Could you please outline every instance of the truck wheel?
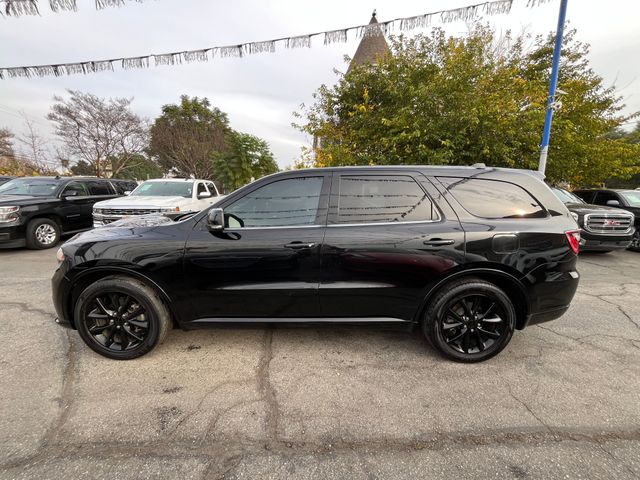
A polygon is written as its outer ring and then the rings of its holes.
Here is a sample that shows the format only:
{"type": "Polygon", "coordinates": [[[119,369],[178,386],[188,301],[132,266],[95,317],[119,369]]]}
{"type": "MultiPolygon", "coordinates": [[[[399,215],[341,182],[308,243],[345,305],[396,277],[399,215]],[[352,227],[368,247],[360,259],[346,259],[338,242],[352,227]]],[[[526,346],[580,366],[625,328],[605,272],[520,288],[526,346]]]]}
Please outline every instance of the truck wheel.
{"type": "Polygon", "coordinates": [[[455,361],[470,363],[484,361],[499,353],[511,340],[515,326],[516,314],[512,303],[505,292],[492,283],[478,279],[470,278],[459,280],[449,284],[435,295],[426,311],[423,323],[423,332],[432,345],[443,355],[455,361]]]}
{"type": "Polygon", "coordinates": [[[171,318],[168,309],[155,290],[140,281],[124,276],[112,276],[97,281],[86,288],[79,297],[76,303],[74,313],[75,324],[82,339],[89,347],[99,354],[111,359],[126,360],[137,358],[147,353],[163,341],[171,325],[171,318]]]}
{"type": "Polygon", "coordinates": [[[60,241],[60,227],[55,221],[47,218],[36,218],[29,222],[26,229],[26,246],[30,249],[46,249],[54,247],[60,241]]]}
{"type": "Polygon", "coordinates": [[[640,251],[640,227],[636,227],[636,230],[633,236],[632,241],[628,249],[634,251],[640,251]]]}

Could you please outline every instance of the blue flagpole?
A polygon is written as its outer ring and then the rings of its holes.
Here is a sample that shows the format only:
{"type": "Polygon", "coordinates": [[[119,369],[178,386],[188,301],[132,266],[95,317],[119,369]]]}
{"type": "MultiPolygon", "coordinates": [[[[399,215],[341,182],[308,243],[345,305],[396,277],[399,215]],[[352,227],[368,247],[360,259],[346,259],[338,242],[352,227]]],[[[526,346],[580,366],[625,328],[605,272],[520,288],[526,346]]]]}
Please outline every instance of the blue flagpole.
{"type": "Polygon", "coordinates": [[[551,78],[549,87],[547,108],[546,113],[540,155],[539,166],[538,170],[543,174],[545,173],[547,158],[554,108],[555,97],[558,77],[559,66],[563,37],[564,27],[568,0],[561,0],[554,50],[553,55],[551,78]]]}

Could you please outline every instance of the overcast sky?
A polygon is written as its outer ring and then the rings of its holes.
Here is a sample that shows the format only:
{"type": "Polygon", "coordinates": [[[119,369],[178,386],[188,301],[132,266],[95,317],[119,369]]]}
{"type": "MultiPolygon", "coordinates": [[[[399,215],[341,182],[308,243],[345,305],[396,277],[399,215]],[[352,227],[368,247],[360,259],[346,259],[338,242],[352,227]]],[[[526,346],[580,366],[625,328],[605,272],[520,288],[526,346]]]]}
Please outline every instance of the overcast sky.
{"type": "MultiPolygon", "coordinates": [[[[46,0],[40,0],[41,17],[0,18],[1,65],[8,66],[60,63],[194,49],[308,33],[367,23],[375,7],[380,21],[477,3],[472,0],[325,0],[318,2],[295,0],[236,0],[232,2],[217,2],[206,0],[147,0],[141,3],[131,2],[122,7],[96,11],[93,0],[77,0],[78,12],[52,13],[46,0]]],[[[208,97],[214,105],[228,113],[232,128],[259,136],[268,141],[281,168],[290,165],[310,139],[291,127],[293,111],[298,111],[301,103],[310,103],[312,93],[322,84],[335,82],[334,69],[345,70],[343,55],[354,55],[358,39],[325,47],[321,37],[315,37],[312,48],[292,50],[280,48],[275,52],[185,65],[152,67],[141,70],[107,72],[72,76],[0,80],[0,124],[19,134],[23,127],[19,112],[23,112],[33,119],[43,136],[51,137],[52,131],[46,116],[55,94],[62,95],[67,87],[106,97],[135,97],[132,106],[139,115],[152,119],[158,115],[163,104],[176,102],[181,94],[208,97]]],[[[640,110],[640,2],[636,0],[569,0],[568,15],[570,26],[578,30],[578,39],[591,44],[591,64],[596,71],[625,98],[627,113],[640,110]]],[[[510,14],[493,16],[486,19],[499,30],[528,31],[534,34],[550,32],[556,28],[559,0],[534,8],[524,8],[528,0],[515,0],[510,14]]],[[[448,24],[445,29],[451,34],[463,34],[468,30],[464,22],[448,24]]]]}

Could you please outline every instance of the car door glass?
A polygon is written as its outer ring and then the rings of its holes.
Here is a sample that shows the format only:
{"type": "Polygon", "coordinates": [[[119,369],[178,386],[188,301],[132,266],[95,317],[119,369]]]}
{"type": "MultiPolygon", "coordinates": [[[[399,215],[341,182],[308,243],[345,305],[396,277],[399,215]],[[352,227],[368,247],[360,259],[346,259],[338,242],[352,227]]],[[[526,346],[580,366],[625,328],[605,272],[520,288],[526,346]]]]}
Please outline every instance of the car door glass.
{"type": "Polygon", "coordinates": [[[89,181],[88,184],[89,194],[93,196],[101,196],[114,195],[108,183],[99,181],[89,181]]]}
{"type": "Polygon", "coordinates": [[[599,205],[607,205],[607,201],[611,200],[615,200],[619,201],[619,200],[616,194],[612,192],[600,191],[596,193],[596,196],[594,202],[594,204],[599,205]]]}
{"type": "Polygon", "coordinates": [[[204,193],[205,194],[207,193],[207,189],[204,183],[203,182],[199,182],[197,185],[197,195],[195,196],[199,197],[199,196],[204,193]]]}
{"type": "Polygon", "coordinates": [[[323,177],[299,177],[272,182],[253,191],[224,209],[227,226],[231,228],[244,227],[268,227],[314,225],[317,217],[323,181],[323,177]]]}
{"type": "Polygon", "coordinates": [[[72,182],[65,187],[62,194],[63,197],[72,196],[78,197],[79,196],[87,196],[88,194],[87,190],[84,184],[79,182],[72,182]]]}
{"type": "Polygon", "coordinates": [[[216,196],[217,194],[217,190],[212,182],[207,182],[206,184],[208,188],[208,189],[212,196],[216,196]]]}
{"type": "Polygon", "coordinates": [[[433,221],[439,218],[437,211],[428,196],[412,177],[400,175],[372,176],[361,175],[355,176],[345,175],[340,178],[337,218],[331,223],[344,224],[350,224],[425,221],[433,221]]]}

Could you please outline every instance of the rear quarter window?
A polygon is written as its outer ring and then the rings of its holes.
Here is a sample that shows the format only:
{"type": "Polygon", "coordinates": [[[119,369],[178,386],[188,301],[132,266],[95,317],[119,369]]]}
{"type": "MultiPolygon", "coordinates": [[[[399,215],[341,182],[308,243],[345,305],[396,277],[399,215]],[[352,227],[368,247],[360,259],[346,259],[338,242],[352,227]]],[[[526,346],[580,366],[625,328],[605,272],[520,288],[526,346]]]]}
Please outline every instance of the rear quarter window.
{"type": "Polygon", "coordinates": [[[521,218],[543,218],[547,216],[546,210],[534,197],[521,187],[512,183],[496,180],[465,178],[438,177],[438,179],[461,205],[466,210],[471,214],[477,217],[492,219],[521,218]]]}

